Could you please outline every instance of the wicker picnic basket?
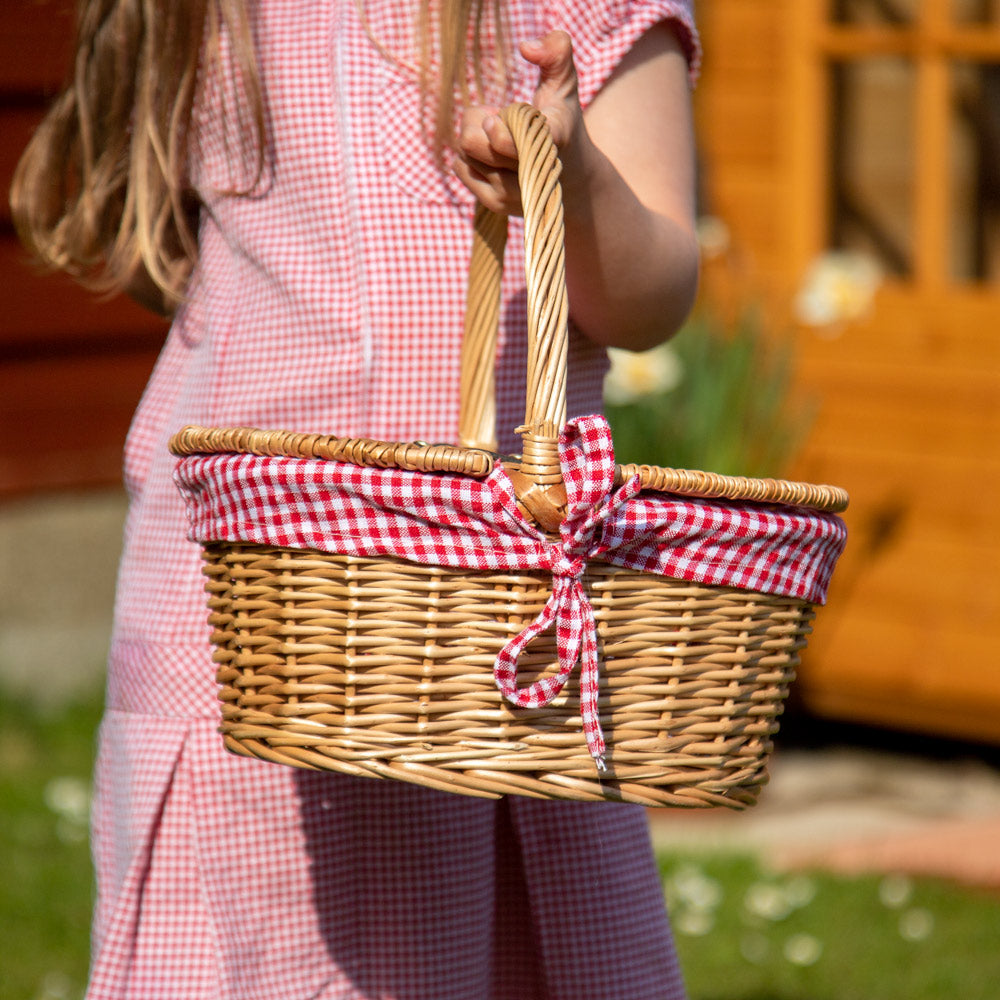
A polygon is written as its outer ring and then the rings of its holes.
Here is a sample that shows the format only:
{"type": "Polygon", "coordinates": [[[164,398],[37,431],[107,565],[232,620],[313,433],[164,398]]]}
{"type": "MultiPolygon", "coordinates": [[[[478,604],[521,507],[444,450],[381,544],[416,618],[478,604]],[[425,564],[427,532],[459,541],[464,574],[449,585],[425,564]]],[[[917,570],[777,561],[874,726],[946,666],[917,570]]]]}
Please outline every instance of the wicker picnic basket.
{"type": "MultiPolygon", "coordinates": [[[[226,747],[235,752],[289,765],[407,782],[486,798],[509,794],[561,799],[630,801],[651,806],[750,806],[766,781],[772,736],[814,613],[808,598],[672,578],[591,558],[579,578],[596,626],[599,677],[589,692],[576,674],[549,703],[519,708],[503,698],[493,672],[502,651],[544,612],[554,593],[552,569],[470,569],[392,556],[362,557],[341,552],[203,537],[203,547],[226,747]],[[592,736],[596,724],[607,742],[597,761],[592,736]],[[586,727],[586,701],[597,715],[586,727]]],[[[513,487],[520,514],[557,542],[568,498],[558,443],[565,416],[567,318],[559,165],[543,116],[524,104],[503,112],[518,145],[524,213],[529,325],[529,369],[522,456],[495,455],[492,373],[506,222],[486,211],[477,213],[466,319],[459,446],[390,442],[246,429],[184,428],[170,444],[184,461],[219,455],[327,463],[481,482],[501,466],[513,487]]],[[[642,466],[616,466],[614,484],[633,482],[647,496],[712,505],[742,503],[836,521],[847,495],[836,488],[642,466]]],[[[541,683],[559,669],[559,629],[539,633],[519,657],[522,678],[541,683]]]]}

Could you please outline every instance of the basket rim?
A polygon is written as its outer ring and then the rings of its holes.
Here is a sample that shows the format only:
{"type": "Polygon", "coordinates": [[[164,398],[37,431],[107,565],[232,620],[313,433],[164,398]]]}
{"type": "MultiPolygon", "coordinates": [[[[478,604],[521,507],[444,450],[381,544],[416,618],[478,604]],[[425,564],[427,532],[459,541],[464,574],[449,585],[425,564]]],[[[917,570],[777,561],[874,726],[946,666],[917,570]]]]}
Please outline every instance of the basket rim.
{"type": "MultiPolygon", "coordinates": [[[[170,453],[180,458],[202,455],[231,454],[338,461],[370,468],[488,477],[500,463],[507,471],[519,471],[521,456],[502,455],[480,448],[422,442],[406,442],[239,427],[224,428],[187,425],[170,438],[170,453]]],[[[737,501],[794,506],[822,513],[840,513],[848,507],[849,497],[843,488],[779,479],[741,477],[698,470],[631,464],[615,464],[615,486],[638,475],[642,490],[698,499],[737,501]]]]}

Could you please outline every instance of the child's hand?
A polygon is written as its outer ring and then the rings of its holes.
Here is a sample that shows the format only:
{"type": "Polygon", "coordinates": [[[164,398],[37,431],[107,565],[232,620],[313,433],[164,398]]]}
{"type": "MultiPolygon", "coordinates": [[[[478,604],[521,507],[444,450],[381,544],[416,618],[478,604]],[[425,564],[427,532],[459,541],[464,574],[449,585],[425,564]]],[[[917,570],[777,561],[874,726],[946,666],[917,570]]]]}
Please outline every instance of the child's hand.
{"type": "MultiPolygon", "coordinates": [[[[475,106],[465,110],[459,137],[455,173],[485,207],[502,214],[519,215],[522,211],[517,175],[518,154],[511,135],[495,108],[475,106]]],[[[572,175],[573,168],[579,159],[579,148],[585,138],[570,38],[564,31],[553,31],[542,38],[521,43],[519,47],[523,58],[540,68],[540,80],[533,99],[534,105],[545,114],[555,143],[562,159],[564,184],[572,175]]]]}

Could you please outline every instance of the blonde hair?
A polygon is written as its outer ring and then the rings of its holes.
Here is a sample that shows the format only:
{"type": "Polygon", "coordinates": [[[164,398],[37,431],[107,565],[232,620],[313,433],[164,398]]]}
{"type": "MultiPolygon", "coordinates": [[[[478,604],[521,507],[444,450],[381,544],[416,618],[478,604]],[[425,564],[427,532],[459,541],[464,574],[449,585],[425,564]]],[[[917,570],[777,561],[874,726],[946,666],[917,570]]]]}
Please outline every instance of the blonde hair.
{"type": "Polygon", "coordinates": [[[505,29],[502,0],[443,0],[445,17],[439,11],[436,25],[432,4],[424,2],[420,7],[418,26],[421,86],[425,101],[433,100],[433,137],[435,148],[440,151],[453,141],[456,103],[460,106],[467,104],[472,96],[482,99],[506,86],[505,29]],[[495,43],[487,50],[484,41],[490,31],[495,43]],[[431,48],[436,38],[436,52],[431,48]]]}
{"type": "MultiPolygon", "coordinates": [[[[229,36],[235,62],[224,71],[233,77],[243,100],[222,112],[237,114],[235,133],[246,147],[239,153],[253,165],[250,183],[227,193],[246,194],[259,182],[265,163],[265,96],[261,90],[248,14],[242,0],[79,0],[75,59],[71,75],[26,148],[15,173],[10,195],[15,226],[24,245],[49,268],[66,271],[88,287],[109,292],[125,290],[143,269],[170,300],[179,301],[197,256],[196,223],[197,200],[187,180],[188,155],[197,140],[190,123],[200,80],[220,67],[220,38],[229,36]]],[[[417,25],[421,85],[434,106],[432,136],[439,150],[451,143],[456,105],[488,90],[481,38],[488,26],[496,38],[495,52],[502,52],[501,0],[420,0],[417,25]]],[[[493,76],[504,71],[502,55],[492,63],[493,76]]]]}

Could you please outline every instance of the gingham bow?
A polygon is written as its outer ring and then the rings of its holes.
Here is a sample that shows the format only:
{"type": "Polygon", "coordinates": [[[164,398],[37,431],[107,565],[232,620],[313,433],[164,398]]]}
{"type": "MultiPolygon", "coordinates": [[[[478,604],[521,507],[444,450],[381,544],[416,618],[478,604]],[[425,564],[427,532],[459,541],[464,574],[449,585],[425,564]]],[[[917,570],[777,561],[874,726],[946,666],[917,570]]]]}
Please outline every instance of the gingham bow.
{"type": "Polygon", "coordinates": [[[600,770],[605,770],[605,743],[599,720],[598,705],[599,668],[594,613],[581,581],[588,560],[608,550],[599,528],[641,490],[637,475],[612,494],[615,465],[610,430],[606,422],[597,416],[568,422],[559,439],[560,460],[568,499],[568,514],[560,526],[560,542],[549,544],[553,578],[552,593],[537,619],[503,647],[496,660],[494,670],[496,683],[506,699],[521,707],[542,707],[559,695],[577,662],[581,661],[580,694],[581,717],[589,751],[600,770]],[[555,622],[559,661],[559,672],[521,689],[517,685],[517,663],[521,653],[534,637],[550,627],[555,622]]]}

